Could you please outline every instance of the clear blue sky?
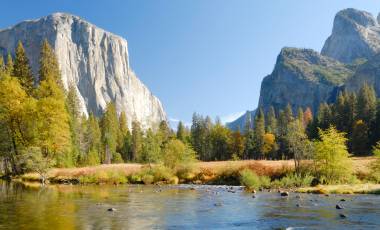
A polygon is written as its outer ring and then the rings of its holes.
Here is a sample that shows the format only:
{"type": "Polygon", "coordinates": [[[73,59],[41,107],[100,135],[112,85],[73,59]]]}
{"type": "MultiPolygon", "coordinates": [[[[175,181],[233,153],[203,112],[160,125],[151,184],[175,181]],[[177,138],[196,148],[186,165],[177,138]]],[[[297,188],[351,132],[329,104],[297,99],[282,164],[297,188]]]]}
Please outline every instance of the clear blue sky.
{"type": "Polygon", "coordinates": [[[128,39],[131,65],[139,77],[163,103],[169,118],[191,121],[192,112],[196,112],[213,117],[220,116],[224,120],[243,111],[254,109],[257,105],[262,78],[271,72],[280,49],[285,46],[312,48],[319,51],[331,31],[335,13],[344,8],[352,7],[368,11],[376,15],[380,10],[380,2],[376,0],[280,0],[265,0],[260,1],[248,0],[130,0],[46,0],[20,1],[15,0],[1,2],[0,28],[8,27],[22,20],[36,18],[60,11],[75,14],[104,29],[128,39]]]}

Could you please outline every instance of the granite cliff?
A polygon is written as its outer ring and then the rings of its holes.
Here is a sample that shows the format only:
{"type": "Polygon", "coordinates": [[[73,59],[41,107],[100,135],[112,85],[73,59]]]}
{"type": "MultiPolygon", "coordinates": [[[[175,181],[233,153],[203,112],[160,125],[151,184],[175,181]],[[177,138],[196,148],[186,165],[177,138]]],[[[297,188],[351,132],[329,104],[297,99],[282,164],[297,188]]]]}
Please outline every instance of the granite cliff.
{"type": "Polygon", "coordinates": [[[54,49],[57,56],[62,76],[62,81],[66,89],[71,83],[76,86],[81,108],[84,114],[91,112],[99,116],[105,108],[107,102],[114,102],[118,112],[125,111],[129,125],[134,120],[139,121],[145,129],[154,125],[167,118],[161,103],[137,77],[130,67],[127,40],[97,27],[76,16],[63,13],[56,13],[36,20],[24,21],[12,27],[0,31],[0,54],[4,55],[8,52],[14,52],[18,40],[23,43],[30,61],[34,74],[38,77],[40,47],[43,40],[47,39],[54,49]]]}

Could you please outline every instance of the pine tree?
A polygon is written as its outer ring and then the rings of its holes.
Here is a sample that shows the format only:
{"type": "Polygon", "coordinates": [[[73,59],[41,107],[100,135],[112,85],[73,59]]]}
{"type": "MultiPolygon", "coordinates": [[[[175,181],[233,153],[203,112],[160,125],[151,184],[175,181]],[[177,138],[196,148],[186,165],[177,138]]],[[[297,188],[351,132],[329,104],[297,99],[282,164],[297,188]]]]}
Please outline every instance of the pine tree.
{"type": "Polygon", "coordinates": [[[360,90],[357,99],[357,113],[356,120],[363,120],[365,123],[370,125],[375,120],[376,116],[376,94],[373,87],[371,87],[367,84],[364,84],[360,90]]]}
{"type": "Polygon", "coordinates": [[[271,106],[267,115],[267,120],[266,118],[267,123],[267,127],[266,129],[267,133],[271,133],[275,135],[276,137],[277,133],[277,121],[274,108],[275,107],[271,106]]]}
{"type": "Polygon", "coordinates": [[[359,120],[354,123],[353,130],[351,138],[351,143],[352,151],[357,155],[364,155],[368,153],[369,152],[368,127],[363,120],[359,120]]]}
{"type": "Polygon", "coordinates": [[[19,79],[22,86],[26,92],[30,95],[31,95],[34,87],[34,81],[31,68],[29,62],[29,60],[27,56],[21,41],[19,41],[16,50],[15,63],[14,61],[12,76],[16,77],[19,79]]]}
{"type": "Polygon", "coordinates": [[[128,158],[130,147],[130,135],[131,135],[128,127],[128,123],[127,121],[126,114],[123,110],[120,114],[119,119],[119,130],[117,144],[117,152],[119,152],[124,160],[128,160],[129,156],[128,158]]]}
{"type": "Polygon", "coordinates": [[[103,115],[102,122],[102,139],[104,150],[104,157],[103,162],[106,164],[110,164],[114,156],[116,155],[117,141],[119,130],[118,131],[119,124],[115,106],[112,102],[108,102],[110,103],[107,103],[106,109],[103,115]]]}
{"type": "Polygon", "coordinates": [[[140,157],[142,150],[143,145],[142,140],[143,142],[143,136],[141,128],[140,123],[136,121],[132,122],[132,128],[131,147],[131,160],[133,161],[137,161],[140,157]]]}
{"type": "Polygon", "coordinates": [[[255,159],[258,159],[263,157],[264,138],[265,132],[265,119],[264,114],[262,109],[260,108],[255,118],[254,135],[254,147],[255,151],[254,156],[255,159]]]}
{"type": "Polygon", "coordinates": [[[158,162],[160,161],[161,147],[161,141],[159,136],[155,135],[151,129],[148,129],[144,138],[143,139],[141,154],[140,153],[138,161],[144,163],[149,163],[149,164],[158,162]]]}
{"type": "Polygon", "coordinates": [[[42,81],[47,79],[50,78],[55,81],[59,86],[63,88],[63,86],[57,58],[52,48],[46,39],[45,39],[42,44],[40,54],[40,58],[39,62],[40,66],[39,73],[39,81],[42,81]]]}
{"type": "Polygon", "coordinates": [[[178,139],[185,143],[187,142],[187,138],[186,129],[181,120],[178,124],[177,129],[176,135],[177,139],[178,139]]]}
{"type": "Polygon", "coordinates": [[[330,106],[326,103],[322,103],[319,108],[317,116],[318,122],[318,127],[324,130],[325,129],[327,129],[331,124],[333,119],[332,118],[332,112],[330,106]]]}
{"type": "MultiPolygon", "coordinates": [[[[84,143],[82,143],[81,139],[82,139],[84,135],[84,131],[85,131],[82,126],[86,124],[82,124],[81,120],[81,116],[79,104],[79,99],[76,92],[76,88],[72,83],[69,87],[66,98],[66,106],[69,116],[69,120],[71,136],[72,146],[72,153],[74,158],[79,156],[83,159],[86,158],[82,155],[87,153],[83,152],[84,148],[84,143]]],[[[49,81],[54,81],[51,79],[49,79],[49,81]]]]}
{"type": "Polygon", "coordinates": [[[101,131],[98,120],[93,114],[94,113],[90,113],[87,122],[87,128],[85,134],[85,141],[87,144],[87,159],[86,163],[90,165],[95,165],[100,163],[101,161],[102,146],[101,141],[101,131]]]}

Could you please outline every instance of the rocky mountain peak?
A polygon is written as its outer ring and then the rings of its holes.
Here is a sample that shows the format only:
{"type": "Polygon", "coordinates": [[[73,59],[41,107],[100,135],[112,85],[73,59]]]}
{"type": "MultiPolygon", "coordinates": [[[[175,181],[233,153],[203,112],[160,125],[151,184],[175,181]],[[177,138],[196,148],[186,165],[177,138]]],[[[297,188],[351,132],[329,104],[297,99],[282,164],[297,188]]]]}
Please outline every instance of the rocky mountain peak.
{"type": "Polygon", "coordinates": [[[350,8],[338,12],[335,17],[332,33],[326,41],[322,49],[321,54],[335,59],[345,63],[351,63],[356,60],[361,58],[368,59],[378,52],[380,51],[380,27],[377,21],[373,15],[367,12],[350,8]]]}

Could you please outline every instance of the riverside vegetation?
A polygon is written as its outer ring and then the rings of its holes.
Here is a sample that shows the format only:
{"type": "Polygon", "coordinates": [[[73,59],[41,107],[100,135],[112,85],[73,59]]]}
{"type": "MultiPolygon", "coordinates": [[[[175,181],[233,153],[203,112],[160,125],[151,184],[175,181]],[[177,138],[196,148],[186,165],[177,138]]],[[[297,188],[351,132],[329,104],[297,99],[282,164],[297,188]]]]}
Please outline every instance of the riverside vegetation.
{"type": "Polygon", "coordinates": [[[29,180],[37,179],[30,172],[38,173],[37,180],[55,182],[104,183],[142,183],[146,184],[159,183],[194,183],[243,185],[251,189],[278,187],[301,187],[319,184],[334,184],[367,182],[380,183],[380,107],[372,87],[364,85],[358,93],[341,92],[334,104],[322,104],[314,118],[310,108],[300,108],[295,117],[289,104],[284,110],[276,111],[272,108],[266,114],[260,109],[253,121],[248,117],[244,131],[230,131],[218,119],[214,122],[209,118],[194,114],[190,130],[180,122],[175,133],[164,120],[149,130],[143,130],[138,122],[133,121],[130,128],[124,113],[117,114],[115,104],[109,103],[101,117],[91,114],[87,117],[80,113],[75,87],[69,85],[67,90],[63,87],[56,57],[48,42],[44,41],[41,47],[39,76],[33,76],[23,45],[19,41],[14,58],[9,54],[5,60],[0,56],[0,151],[1,171],[4,176],[29,180]],[[294,165],[275,169],[255,163],[237,167],[226,165],[223,169],[215,170],[208,168],[198,167],[199,161],[231,160],[261,159],[280,160],[292,159],[294,165]],[[126,162],[142,164],[133,173],[113,169],[92,171],[68,177],[51,176],[51,168],[68,168],[123,163],[126,162]],[[375,154],[375,159],[366,172],[353,171],[351,155],[360,156],[370,155],[375,154]]]}

